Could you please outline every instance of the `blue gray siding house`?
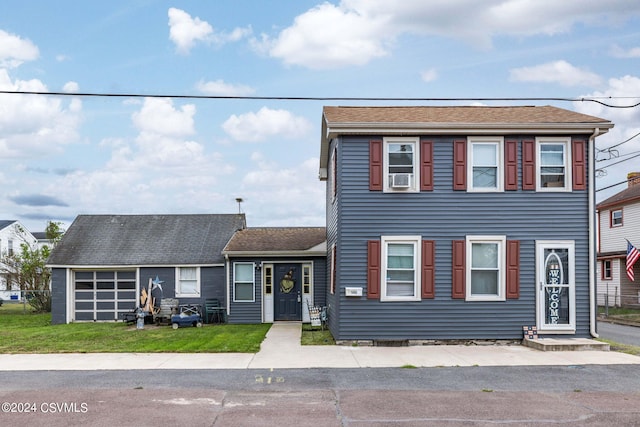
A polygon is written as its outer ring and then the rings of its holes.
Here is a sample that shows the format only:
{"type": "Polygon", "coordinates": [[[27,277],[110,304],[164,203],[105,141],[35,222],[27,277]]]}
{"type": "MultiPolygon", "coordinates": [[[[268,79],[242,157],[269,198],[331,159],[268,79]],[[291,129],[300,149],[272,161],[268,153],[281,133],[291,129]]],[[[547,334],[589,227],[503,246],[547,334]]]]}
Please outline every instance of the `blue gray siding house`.
{"type": "Polygon", "coordinates": [[[610,121],[550,106],[533,107],[327,107],[323,108],[319,179],[326,181],[327,253],[327,298],[330,330],[337,340],[362,340],[518,339],[523,337],[523,327],[536,327],[539,335],[588,337],[595,334],[594,139],[614,126],[610,121]]]}
{"type": "MultiPolygon", "coordinates": [[[[48,259],[48,266],[52,268],[52,323],[56,324],[77,321],[113,321],[121,319],[123,314],[133,310],[138,306],[140,293],[149,288],[149,282],[156,280],[160,287],[161,298],[178,298],[181,304],[203,304],[206,299],[217,298],[226,306],[226,289],[225,260],[221,253],[224,246],[235,232],[246,227],[244,214],[195,215],[78,215],[48,259]]],[[[153,294],[158,295],[158,287],[153,294]]]]}
{"type": "MultiPolygon", "coordinates": [[[[52,324],[80,321],[117,321],[137,307],[143,292],[152,293],[153,297],[178,299],[179,304],[197,304],[204,306],[207,299],[218,299],[226,314],[224,319],[230,323],[269,323],[280,320],[309,321],[308,305],[324,305],[326,292],[326,235],[324,227],[303,227],[247,228],[244,214],[204,214],[200,215],[81,215],[77,217],[49,258],[48,264],[52,269],[52,324]]],[[[155,307],[162,303],[155,300],[155,307]]]]}
{"type": "Polygon", "coordinates": [[[227,262],[230,294],[230,313],[234,323],[270,323],[276,321],[309,321],[309,307],[326,305],[326,227],[251,227],[236,232],[222,252],[227,262]]]}

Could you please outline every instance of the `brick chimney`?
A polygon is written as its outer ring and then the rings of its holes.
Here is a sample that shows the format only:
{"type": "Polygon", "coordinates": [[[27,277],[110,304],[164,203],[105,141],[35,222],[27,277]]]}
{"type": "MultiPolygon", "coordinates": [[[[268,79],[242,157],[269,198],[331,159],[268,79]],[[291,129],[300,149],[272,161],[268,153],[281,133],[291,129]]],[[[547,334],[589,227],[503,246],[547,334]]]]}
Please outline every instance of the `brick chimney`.
{"type": "Polygon", "coordinates": [[[631,172],[627,174],[628,188],[640,184],[640,172],[631,172]]]}

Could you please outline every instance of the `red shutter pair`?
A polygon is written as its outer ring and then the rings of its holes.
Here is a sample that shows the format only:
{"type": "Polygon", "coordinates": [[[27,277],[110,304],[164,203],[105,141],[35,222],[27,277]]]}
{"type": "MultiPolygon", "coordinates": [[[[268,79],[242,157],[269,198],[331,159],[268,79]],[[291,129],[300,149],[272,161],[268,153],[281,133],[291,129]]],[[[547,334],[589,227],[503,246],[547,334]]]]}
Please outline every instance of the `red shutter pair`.
{"type": "MultiPolygon", "coordinates": [[[[435,297],[435,242],[430,240],[422,240],[421,278],[421,297],[426,299],[435,297]]],[[[370,299],[379,299],[381,295],[380,285],[381,283],[381,242],[377,240],[368,241],[368,260],[367,283],[367,297],[370,299]]]]}
{"type": "MultiPolygon", "coordinates": [[[[383,144],[382,140],[370,140],[369,155],[370,160],[369,165],[369,182],[371,191],[383,191],[383,144]]],[[[433,142],[428,140],[420,140],[420,191],[433,191],[433,142]]]]}
{"type": "MultiPolygon", "coordinates": [[[[467,187],[467,142],[465,138],[460,140],[454,140],[454,190],[461,191],[466,191],[467,187]]],[[[504,169],[505,173],[504,180],[504,186],[505,190],[517,190],[518,186],[517,148],[517,140],[506,140],[504,146],[504,169]]]]}
{"type": "MultiPolygon", "coordinates": [[[[572,190],[586,190],[587,186],[586,177],[587,170],[586,159],[586,141],[577,139],[572,141],[571,147],[572,153],[572,190]]],[[[522,190],[536,190],[536,153],[534,140],[523,140],[522,166],[523,170],[523,179],[522,190]]]]}
{"type": "MultiPolygon", "coordinates": [[[[456,240],[452,242],[452,299],[466,299],[466,242],[463,240],[456,240]]],[[[520,254],[520,242],[516,240],[507,240],[506,281],[506,299],[519,299],[519,276],[520,254]]]]}
{"type": "MultiPolygon", "coordinates": [[[[523,140],[522,145],[522,190],[536,190],[536,157],[535,140],[523,140]]],[[[586,144],[584,140],[572,140],[572,166],[573,190],[586,190],[586,144]]],[[[466,140],[454,140],[454,190],[466,190],[467,153],[466,140]]],[[[517,153],[517,140],[505,140],[505,190],[517,190],[518,176],[517,153]]]]}

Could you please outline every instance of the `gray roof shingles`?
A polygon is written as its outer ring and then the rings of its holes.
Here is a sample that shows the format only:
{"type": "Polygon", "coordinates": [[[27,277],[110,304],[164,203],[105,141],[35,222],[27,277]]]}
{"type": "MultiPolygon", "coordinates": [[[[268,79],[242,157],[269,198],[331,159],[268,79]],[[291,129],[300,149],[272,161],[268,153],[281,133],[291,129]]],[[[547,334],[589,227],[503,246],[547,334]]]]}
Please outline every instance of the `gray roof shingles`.
{"type": "Polygon", "coordinates": [[[245,227],[246,223],[244,214],[194,214],[192,215],[79,215],[66,232],[62,240],[53,251],[48,261],[48,265],[101,266],[176,265],[206,265],[223,263],[222,250],[232,236],[234,232],[245,227]]]}

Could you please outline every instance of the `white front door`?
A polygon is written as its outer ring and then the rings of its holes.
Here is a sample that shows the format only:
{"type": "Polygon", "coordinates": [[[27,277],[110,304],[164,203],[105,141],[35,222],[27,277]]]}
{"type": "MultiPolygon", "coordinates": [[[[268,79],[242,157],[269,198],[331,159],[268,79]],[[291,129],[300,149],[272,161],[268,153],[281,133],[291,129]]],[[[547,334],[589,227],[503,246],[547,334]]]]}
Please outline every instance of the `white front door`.
{"type": "Polygon", "coordinates": [[[537,287],[537,327],[540,332],[555,333],[575,333],[575,266],[574,241],[536,241],[537,287]]]}

